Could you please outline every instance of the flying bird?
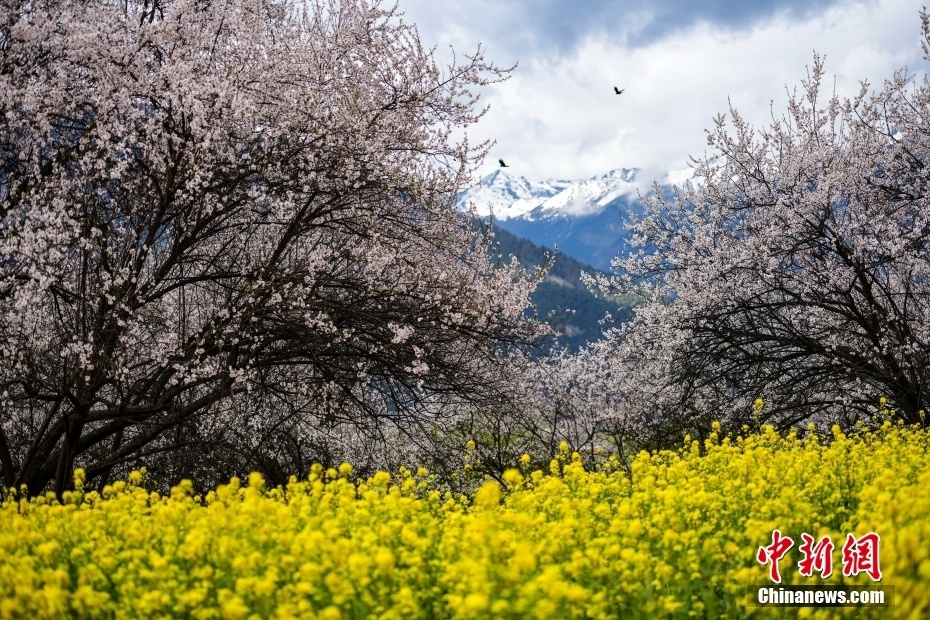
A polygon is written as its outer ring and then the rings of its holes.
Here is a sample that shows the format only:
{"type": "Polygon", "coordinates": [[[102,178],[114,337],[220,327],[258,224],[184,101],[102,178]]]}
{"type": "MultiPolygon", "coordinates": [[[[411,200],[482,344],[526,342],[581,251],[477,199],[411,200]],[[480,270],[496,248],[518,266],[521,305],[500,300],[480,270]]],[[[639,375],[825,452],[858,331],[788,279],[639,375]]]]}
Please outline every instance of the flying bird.
{"type": "Polygon", "coordinates": [[[626,89],[619,89],[615,86],[614,88],[615,94],[620,95],[618,94],[622,94],[625,90],[626,89]]]}
{"type": "Polygon", "coordinates": [[[503,159],[499,159],[500,168],[501,167],[509,167],[504,161],[503,159]]]}

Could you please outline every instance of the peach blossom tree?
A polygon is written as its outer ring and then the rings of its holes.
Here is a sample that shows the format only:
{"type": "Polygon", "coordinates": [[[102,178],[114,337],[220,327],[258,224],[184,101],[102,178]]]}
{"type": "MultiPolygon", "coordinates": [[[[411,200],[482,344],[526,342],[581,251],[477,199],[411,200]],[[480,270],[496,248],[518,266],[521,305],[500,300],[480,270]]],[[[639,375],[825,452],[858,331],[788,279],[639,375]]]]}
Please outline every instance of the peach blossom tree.
{"type": "Polygon", "coordinates": [[[509,369],[546,331],[524,315],[538,275],[521,276],[514,265],[496,266],[487,255],[488,240],[454,209],[452,199],[483,158],[489,144],[469,144],[468,129],[485,111],[478,103],[479,87],[507,78],[508,72],[484,60],[483,49],[442,63],[397,12],[373,0],[2,0],[0,7],[0,484],[63,491],[76,464],[85,467],[90,485],[141,462],[171,478],[201,474],[218,478],[255,467],[279,478],[327,455],[334,444],[362,449],[390,437],[395,442],[460,404],[498,403],[506,395],[509,369]]]}
{"type": "MultiPolygon", "coordinates": [[[[609,416],[658,443],[678,442],[684,432],[703,434],[715,418],[736,427],[770,422],[784,428],[809,422],[872,423],[887,415],[907,423],[925,424],[930,402],[930,98],[930,82],[899,71],[877,91],[864,82],[859,93],[848,100],[826,91],[824,60],[816,56],[800,91],[789,92],[788,110],[766,127],[755,128],[735,110],[718,117],[708,135],[710,154],[694,163],[695,181],[669,198],[656,187],[643,216],[631,222],[637,248],[614,262],[617,276],[592,283],[604,289],[646,295],[632,322],[618,328],[592,351],[611,371],[602,392],[622,401],[609,416]]],[[[928,15],[922,11],[924,56],[930,59],[928,15]]]]}

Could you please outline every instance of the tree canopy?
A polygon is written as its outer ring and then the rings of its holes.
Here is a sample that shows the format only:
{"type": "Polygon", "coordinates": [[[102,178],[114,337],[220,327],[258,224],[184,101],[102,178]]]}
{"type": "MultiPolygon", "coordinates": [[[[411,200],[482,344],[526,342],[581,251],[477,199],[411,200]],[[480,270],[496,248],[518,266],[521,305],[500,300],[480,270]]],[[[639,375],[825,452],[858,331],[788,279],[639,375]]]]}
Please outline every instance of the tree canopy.
{"type": "Polygon", "coordinates": [[[484,60],[482,49],[442,66],[414,30],[376,0],[79,0],[3,0],[0,7],[0,483],[38,493],[52,481],[61,493],[76,462],[85,468],[91,484],[146,458],[154,475],[223,477],[254,467],[277,479],[339,449],[350,451],[388,440],[402,445],[404,429],[426,424],[451,403],[498,402],[506,392],[506,366],[546,331],[523,314],[538,277],[495,266],[486,252],[488,242],[452,206],[452,199],[486,153],[488,144],[469,145],[466,130],[482,116],[477,89],[509,74],[484,60]]]}
{"type": "MultiPolygon", "coordinates": [[[[930,82],[914,80],[902,69],[876,93],[866,83],[851,100],[824,92],[824,62],[817,55],[800,92],[790,92],[787,113],[767,127],[754,129],[735,109],[718,117],[708,136],[712,153],[695,164],[695,182],[669,200],[655,191],[643,216],[632,221],[637,251],[614,261],[619,276],[598,281],[602,288],[647,294],[651,301],[638,307],[635,319],[590,354],[611,371],[608,391],[623,402],[611,416],[657,441],[707,429],[716,418],[736,426],[769,422],[785,428],[805,422],[872,423],[884,416],[924,425],[930,404],[930,163],[930,82]]],[[[922,13],[925,55],[929,38],[926,13],[922,13]]]]}

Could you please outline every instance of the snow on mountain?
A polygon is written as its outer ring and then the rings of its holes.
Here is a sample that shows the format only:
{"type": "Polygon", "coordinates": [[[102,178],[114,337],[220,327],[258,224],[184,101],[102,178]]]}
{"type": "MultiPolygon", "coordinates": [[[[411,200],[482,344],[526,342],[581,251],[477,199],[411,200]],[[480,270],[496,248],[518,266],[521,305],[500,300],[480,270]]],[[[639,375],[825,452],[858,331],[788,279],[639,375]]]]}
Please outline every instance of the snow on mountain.
{"type": "Polygon", "coordinates": [[[570,183],[562,191],[547,199],[541,204],[538,212],[540,217],[579,216],[595,215],[601,212],[608,206],[624,196],[635,195],[636,189],[634,182],[636,170],[619,169],[600,176],[570,183]]]}
{"type": "Polygon", "coordinates": [[[624,227],[624,220],[630,213],[641,213],[642,206],[637,197],[636,169],[617,169],[602,175],[576,181],[558,180],[536,182],[499,170],[484,178],[476,187],[463,190],[458,197],[459,208],[463,209],[472,204],[481,217],[492,214],[499,227],[542,246],[552,248],[602,270],[609,270],[612,259],[627,250],[629,234],[624,227]]]}
{"type": "Polygon", "coordinates": [[[464,190],[459,193],[458,204],[463,209],[472,203],[481,217],[488,216],[493,212],[495,219],[504,220],[522,216],[536,208],[545,200],[556,195],[571,182],[554,180],[542,182],[532,182],[521,176],[511,175],[502,170],[497,170],[481,180],[477,187],[464,190]]]}
{"type": "Polygon", "coordinates": [[[556,217],[589,216],[598,214],[611,204],[622,198],[636,194],[635,169],[618,169],[599,176],[577,181],[553,180],[538,182],[529,181],[524,177],[510,174],[500,169],[482,179],[477,187],[464,190],[459,194],[458,203],[463,210],[470,204],[474,206],[481,217],[492,214],[497,221],[519,218],[531,221],[556,217]]]}

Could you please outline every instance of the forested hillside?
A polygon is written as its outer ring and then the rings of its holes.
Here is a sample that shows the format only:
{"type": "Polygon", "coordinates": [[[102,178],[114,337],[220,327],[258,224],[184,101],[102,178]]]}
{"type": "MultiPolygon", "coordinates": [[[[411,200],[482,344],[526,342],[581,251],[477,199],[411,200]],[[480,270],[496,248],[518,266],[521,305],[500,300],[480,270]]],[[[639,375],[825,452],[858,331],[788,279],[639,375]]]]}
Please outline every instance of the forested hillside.
{"type": "Polygon", "coordinates": [[[554,260],[543,281],[538,284],[531,297],[541,318],[546,319],[560,334],[555,341],[576,351],[588,343],[601,337],[605,316],[610,315],[613,324],[629,320],[632,316],[633,297],[608,296],[589,290],[581,280],[581,273],[596,274],[597,270],[571,257],[537,245],[498,227],[494,229],[495,249],[503,258],[514,254],[526,268],[545,265],[554,254],[554,260]]]}

